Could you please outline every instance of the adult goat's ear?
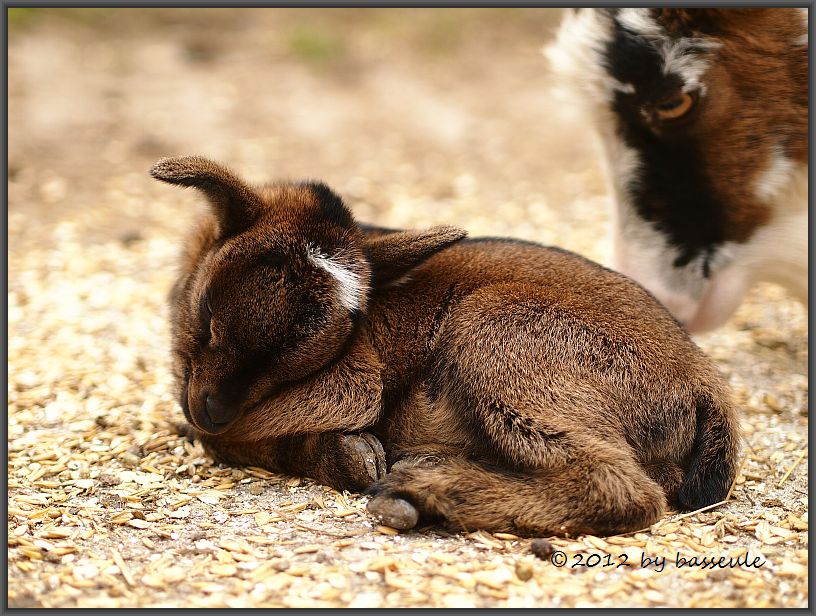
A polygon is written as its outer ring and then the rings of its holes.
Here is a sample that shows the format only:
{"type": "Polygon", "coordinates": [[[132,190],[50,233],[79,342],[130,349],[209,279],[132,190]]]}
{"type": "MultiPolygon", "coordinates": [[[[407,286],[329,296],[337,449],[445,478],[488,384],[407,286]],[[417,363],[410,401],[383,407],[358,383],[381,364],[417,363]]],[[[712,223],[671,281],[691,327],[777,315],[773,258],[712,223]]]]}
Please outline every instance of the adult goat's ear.
{"type": "Polygon", "coordinates": [[[464,230],[450,226],[441,226],[421,231],[399,231],[375,236],[364,241],[363,248],[372,270],[372,287],[384,286],[407,274],[410,270],[444,248],[464,238],[468,234],[464,230]]]}
{"type": "Polygon", "coordinates": [[[224,166],[199,156],[188,156],[160,159],[150,170],[151,177],[172,184],[195,187],[205,194],[209,201],[212,210],[219,224],[220,236],[225,237],[234,235],[247,228],[256,218],[264,206],[262,199],[255,191],[224,166]]]}

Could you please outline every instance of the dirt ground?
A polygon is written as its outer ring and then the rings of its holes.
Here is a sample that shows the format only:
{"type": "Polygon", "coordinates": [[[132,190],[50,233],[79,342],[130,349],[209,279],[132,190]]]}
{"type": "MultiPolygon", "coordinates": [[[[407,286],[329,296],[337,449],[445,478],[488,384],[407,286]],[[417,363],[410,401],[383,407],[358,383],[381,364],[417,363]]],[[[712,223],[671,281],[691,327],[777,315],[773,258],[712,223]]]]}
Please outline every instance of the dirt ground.
{"type": "Polygon", "coordinates": [[[697,338],[727,374],[741,408],[746,443],[744,464],[729,503],[692,516],[670,515],[649,530],[611,538],[583,537],[550,540],[568,559],[563,568],[531,555],[530,540],[486,533],[450,534],[434,528],[399,534],[371,522],[360,495],[341,494],[307,480],[216,465],[172,430],[182,413],[170,394],[165,298],[174,275],[178,242],[200,207],[196,195],[158,184],[146,175],[150,164],[164,155],[199,153],[224,161],[253,181],[282,177],[323,179],[340,192],[360,219],[393,226],[461,225],[474,235],[510,235],[561,246],[603,261],[606,257],[607,194],[591,132],[553,98],[541,48],[561,17],[558,9],[14,9],[9,25],[8,404],[8,603],[9,607],[320,606],[542,607],[546,606],[807,607],[807,313],[777,287],[759,286],[725,329],[697,338]],[[678,565],[677,558],[746,556],[756,565],[710,569],[678,565]],[[666,556],[663,569],[642,559],[666,556]]]}

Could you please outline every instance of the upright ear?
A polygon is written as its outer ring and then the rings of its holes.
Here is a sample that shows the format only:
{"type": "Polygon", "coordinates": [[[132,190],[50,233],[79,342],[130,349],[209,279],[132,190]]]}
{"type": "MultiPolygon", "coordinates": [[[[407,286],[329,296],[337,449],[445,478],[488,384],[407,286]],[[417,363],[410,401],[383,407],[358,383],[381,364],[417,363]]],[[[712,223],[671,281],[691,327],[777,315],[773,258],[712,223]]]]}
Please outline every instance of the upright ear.
{"type": "Polygon", "coordinates": [[[450,226],[441,226],[422,231],[400,231],[373,236],[364,240],[363,248],[372,270],[372,287],[382,286],[394,281],[442,249],[464,238],[468,234],[464,230],[450,226]]]}
{"type": "Polygon", "coordinates": [[[257,216],[264,206],[262,199],[256,192],[224,166],[199,156],[187,156],[161,159],[150,169],[151,176],[166,183],[195,187],[205,194],[218,221],[221,236],[225,237],[233,235],[247,228],[257,216]]]}

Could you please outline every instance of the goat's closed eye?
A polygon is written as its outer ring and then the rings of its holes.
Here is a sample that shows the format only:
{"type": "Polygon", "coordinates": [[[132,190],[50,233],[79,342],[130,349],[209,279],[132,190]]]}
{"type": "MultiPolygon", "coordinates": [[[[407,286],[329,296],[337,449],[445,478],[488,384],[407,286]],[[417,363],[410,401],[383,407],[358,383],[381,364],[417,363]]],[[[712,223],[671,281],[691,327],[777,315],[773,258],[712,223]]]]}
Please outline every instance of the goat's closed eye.
{"type": "Polygon", "coordinates": [[[284,255],[276,252],[268,252],[261,257],[261,263],[265,266],[270,267],[276,269],[282,268],[286,263],[286,259],[284,255]]]}
{"type": "Polygon", "coordinates": [[[684,92],[680,92],[676,96],[657,102],[654,106],[655,114],[662,120],[673,120],[681,117],[690,111],[694,104],[695,100],[691,94],[684,92]]]}
{"type": "Polygon", "coordinates": [[[199,318],[201,323],[202,339],[202,344],[208,344],[211,337],[211,331],[212,311],[209,291],[201,295],[199,303],[199,318]]]}

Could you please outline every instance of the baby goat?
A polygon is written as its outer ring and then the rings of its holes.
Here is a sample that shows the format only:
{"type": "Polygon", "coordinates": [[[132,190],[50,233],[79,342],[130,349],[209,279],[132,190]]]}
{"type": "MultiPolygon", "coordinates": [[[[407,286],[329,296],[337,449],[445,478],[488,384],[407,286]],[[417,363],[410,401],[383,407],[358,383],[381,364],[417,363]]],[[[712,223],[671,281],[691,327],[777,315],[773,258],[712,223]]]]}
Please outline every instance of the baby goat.
{"type": "Polygon", "coordinates": [[[220,165],[196,156],[161,160],[150,171],[157,180],[197,188],[207,196],[211,211],[188,241],[171,301],[174,368],[181,408],[205,447],[219,460],[308,476],[341,489],[370,490],[369,510],[390,526],[411,528],[421,519],[444,519],[457,527],[532,534],[630,531],[654,523],[669,502],[685,510],[722,500],[734,478],[740,437],[728,390],[716,368],[654,297],[628,279],[570,252],[507,239],[464,239],[465,232],[445,226],[422,231],[363,231],[339,198],[322,183],[279,184],[251,187],[220,165]]]}
{"type": "Polygon", "coordinates": [[[562,90],[570,92],[569,105],[584,104],[582,117],[599,128],[615,203],[615,267],[652,291],[692,333],[721,326],[736,309],[753,282],[764,280],[781,284],[802,301],[807,302],[808,90],[808,40],[807,9],[640,9],[579,9],[568,14],[548,55],[562,90]]]}

